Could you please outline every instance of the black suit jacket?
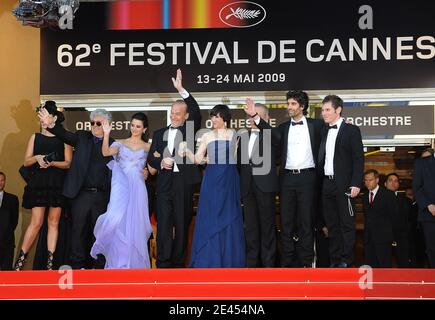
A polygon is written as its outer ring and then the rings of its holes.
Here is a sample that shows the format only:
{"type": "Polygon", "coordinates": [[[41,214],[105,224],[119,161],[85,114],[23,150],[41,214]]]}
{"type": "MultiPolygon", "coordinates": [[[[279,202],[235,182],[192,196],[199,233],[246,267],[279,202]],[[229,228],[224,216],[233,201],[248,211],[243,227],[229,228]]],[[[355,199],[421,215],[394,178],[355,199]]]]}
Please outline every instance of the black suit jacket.
{"type": "Polygon", "coordinates": [[[425,222],[435,222],[435,218],[429,211],[427,207],[430,204],[435,204],[435,158],[432,156],[429,157],[416,159],[415,163],[413,177],[413,188],[418,205],[419,209],[418,221],[425,222]]]}
{"type": "Polygon", "coordinates": [[[380,187],[374,199],[373,205],[369,205],[369,190],[363,197],[364,219],[365,217],[364,226],[365,241],[370,238],[375,243],[392,243],[394,238],[393,229],[393,220],[396,215],[398,210],[395,195],[392,191],[380,187]]]}
{"type": "MultiPolygon", "coordinates": [[[[64,183],[63,194],[69,198],[75,198],[81,189],[83,185],[91,158],[92,150],[94,144],[92,132],[88,131],[80,130],[74,133],[66,130],[61,124],[56,124],[52,129],[48,129],[51,133],[55,135],[65,143],[74,147],[74,151],[70,169],[67,172],[64,183]]],[[[110,156],[104,158],[108,162],[113,158],[110,156]]],[[[109,140],[109,145],[114,141],[111,137],[109,140]]],[[[110,186],[110,173],[107,179],[109,179],[108,186],[110,186]]]]}
{"type": "Polygon", "coordinates": [[[185,158],[180,158],[178,155],[179,142],[186,141],[186,124],[189,122],[193,124],[194,134],[198,131],[201,125],[201,116],[199,106],[197,102],[192,95],[183,100],[186,102],[188,109],[189,116],[186,122],[179,129],[176,136],[174,144],[174,150],[172,154],[169,151],[167,147],[168,141],[164,137],[169,128],[169,126],[160,129],[154,132],[148,158],[148,162],[150,166],[158,170],[158,173],[156,187],[156,192],[166,192],[170,190],[172,173],[172,170],[166,170],[161,168],[161,160],[169,155],[175,157],[179,171],[183,178],[186,184],[198,184],[201,180],[201,176],[198,167],[185,158]],[[157,157],[153,154],[157,151],[161,155],[157,157]]]}
{"type": "Polygon", "coordinates": [[[19,204],[17,196],[6,192],[4,192],[2,204],[0,208],[0,247],[2,248],[15,247],[15,241],[14,232],[16,228],[18,221],[18,212],[19,204]]]}
{"type": "MultiPolygon", "coordinates": [[[[288,121],[278,126],[278,128],[272,128],[267,122],[262,119],[261,118],[258,126],[261,130],[268,129],[272,129],[272,141],[277,141],[278,154],[281,158],[280,164],[280,175],[283,176],[287,159],[288,135],[290,128],[291,124],[291,120],[288,121]]],[[[317,119],[306,118],[309,131],[311,146],[313,157],[314,162],[316,167],[318,166],[318,155],[320,143],[320,137],[321,131],[324,126],[323,120],[317,119]]]]}
{"type": "MultiPolygon", "coordinates": [[[[334,174],[337,186],[340,192],[345,193],[352,186],[361,188],[364,170],[364,153],[360,129],[356,126],[343,122],[340,126],[335,145],[334,162],[334,174]]],[[[320,175],[324,176],[324,170],[326,151],[326,141],[328,133],[328,127],[324,126],[322,130],[318,166],[320,175]]],[[[337,129],[329,129],[333,131],[337,129]]]]}
{"type": "Polygon", "coordinates": [[[256,155],[261,159],[266,158],[270,165],[270,167],[266,174],[262,175],[257,174],[253,175],[253,168],[260,168],[263,166],[263,162],[257,163],[249,161],[249,143],[250,131],[243,131],[240,136],[237,152],[238,161],[237,161],[240,174],[241,196],[245,196],[248,194],[250,187],[251,179],[253,179],[258,188],[263,192],[279,192],[279,185],[276,167],[276,149],[279,141],[273,141],[274,137],[272,135],[271,146],[271,154],[264,154],[263,137],[263,132],[260,131],[253,147],[252,152],[252,156],[256,155]]]}

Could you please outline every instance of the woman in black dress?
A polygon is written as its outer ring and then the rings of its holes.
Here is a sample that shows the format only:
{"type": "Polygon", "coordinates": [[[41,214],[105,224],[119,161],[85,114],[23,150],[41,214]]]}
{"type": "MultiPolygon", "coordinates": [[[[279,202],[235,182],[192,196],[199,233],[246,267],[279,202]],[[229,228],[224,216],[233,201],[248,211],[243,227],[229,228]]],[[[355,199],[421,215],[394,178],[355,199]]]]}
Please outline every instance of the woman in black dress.
{"type": "MultiPolygon", "coordinates": [[[[48,224],[47,245],[48,251],[47,270],[53,269],[53,253],[55,252],[58,235],[58,225],[61,213],[65,200],[62,194],[63,184],[66,170],[70,167],[72,156],[72,147],[63,143],[62,141],[47,131],[42,122],[41,123],[42,129],[41,133],[36,133],[32,135],[28,143],[24,163],[25,167],[33,166],[32,175],[24,190],[23,199],[23,207],[32,210],[31,221],[25,233],[23,242],[20,253],[15,264],[14,269],[20,271],[23,267],[26,258],[42,226],[46,208],[49,208],[48,213],[48,224]]],[[[57,111],[56,105],[54,101],[47,101],[43,107],[54,118],[56,122],[62,122],[64,119],[63,113],[57,111]]]]}

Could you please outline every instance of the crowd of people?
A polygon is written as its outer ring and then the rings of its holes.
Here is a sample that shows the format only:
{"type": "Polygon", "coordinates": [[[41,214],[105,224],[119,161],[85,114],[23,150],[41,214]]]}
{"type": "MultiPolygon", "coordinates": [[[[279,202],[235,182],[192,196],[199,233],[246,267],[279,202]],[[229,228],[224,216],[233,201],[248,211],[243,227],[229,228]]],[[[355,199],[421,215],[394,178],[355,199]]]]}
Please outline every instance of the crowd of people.
{"type": "Polygon", "coordinates": [[[418,223],[422,227],[429,268],[435,268],[435,159],[433,154],[416,160],[413,179],[414,201],[399,193],[399,176],[394,173],[388,174],[384,187],[379,184],[379,173],[373,169],[364,170],[364,154],[360,129],[342,118],[344,103],[337,95],[328,95],[322,100],[321,119],[307,118],[309,99],[304,91],[289,91],[286,97],[289,120],[274,129],[269,125],[269,108],[248,98],[244,109],[250,125],[248,129],[237,132],[226,125],[231,119],[231,112],[227,105],[216,105],[210,112],[212,128],[197,141],[190,139],[200,130],[201,116],[197,100],[182,86],[182,72],[178,70],[172,84],[182,98],[173,103],[170,115],[170,125],[155,131],[150,145],[147,139],[148,119],[144,113],[138,112],[131,117],[129,138],[115,141],[109,136],[112,129],[110,113],[101,108],[90,113],[91,131],[70,132],[62,126],[64,117],[53,101],[48,101],[37,111],[42,131],[31,136],[26,151],[23,169],[27,180],[22,203],[23,207],[32,210],[31,221],[25,232],[21,249],[14,264],[14,232],[18,219],[18,197],[3,192],[6,175],[0,172],[0,270],[21,270],[46,218],[48,227],[46,269],[53,270],[61,213],[68,210],[71,220],[71,230],[68,263],[75,269],[127,269],[150,268],[149,241],[152,234],[148,199],[155,198],[157,268],[298,267],[320,267],[346,268],[355,266],[354,251],[356,232],[355,201],[364,185],[368,191],[362,195],[364,216],[364,249],[365,263],[373,267],[392,267],[393,255],[399,268],[414,267],[416,259],[417,228],[410,219],[418,209],[418,223]],[[189,261],[185,263],[188,244],[189,227],[192,221],[194,190],[201,183],[189,261]],[[148,195],[146,181],[151,175],[156,176],[155,193],[148,195]],[[277,193],[279,197],[279,226],[275,221],[277,193]],[[320,249],[326,242],[326,255],[320,249]],[[202,177],[200,166],[206,166],[202,177]]]}

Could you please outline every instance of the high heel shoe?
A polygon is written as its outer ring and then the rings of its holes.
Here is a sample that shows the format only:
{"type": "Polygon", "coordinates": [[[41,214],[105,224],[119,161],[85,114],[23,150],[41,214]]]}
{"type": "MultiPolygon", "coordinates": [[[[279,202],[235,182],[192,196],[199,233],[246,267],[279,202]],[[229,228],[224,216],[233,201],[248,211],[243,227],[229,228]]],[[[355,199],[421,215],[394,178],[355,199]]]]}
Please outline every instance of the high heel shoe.
{"type": "Polygon", "coordinates": [[[22,251],[21,249],[18,257],[15,263],[14,268],[15,271],[21,271],[24,265],[25,261],[27,257],[27,253],[24,253],[23,249],[22,251]]]}
{"type": "Polygon", "coordinates": [[[54,257],[54,253],[48,250],[47,266],[47,270],[53,270],[53,263],[54,257]]]}

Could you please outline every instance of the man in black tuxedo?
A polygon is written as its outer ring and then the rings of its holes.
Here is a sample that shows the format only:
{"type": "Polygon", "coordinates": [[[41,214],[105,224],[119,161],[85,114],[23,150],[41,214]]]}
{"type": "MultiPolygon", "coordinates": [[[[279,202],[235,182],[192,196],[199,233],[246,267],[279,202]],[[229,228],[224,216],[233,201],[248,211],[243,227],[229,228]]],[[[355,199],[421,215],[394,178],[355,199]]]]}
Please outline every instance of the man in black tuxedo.
{"type": "Polygon", "coordinates": [[[363,205],[365,217],[364,222],[364,240],[365,264],[375,268],[392,268],[392,255],[393,229],[393,220],[396,215],[398,209],[395,196],[392,191],[379,187],[379,174],[377,170],[369,169],[364,173],[364,183],[368,190],[367,194],[363,198],[363,205]]]}
{"type": "MultiPolygon", "coordinates": [[[[305,117],[309,104],[308,96],[305,92],[296,90],[287,92],[287,110],[291,119],[272,131],[273,139],[279,141],[279,150],[281,154],[280,179],[280,208],[281,230],[281,267],[311,267],[314,259],[314,205],[316,200],[317,180],[316,171],[320,138],[320,132],[323,125],[323,121],[305,117]],[[297,242],[297,256],[296,258],[295,242],[297,242]]],[[[256,114],[251,114],[258,128],[262,130],[273,128],[256,114]]]]}
{"type": "Polygon", "coordinates": [[[185,157],[181,158],[178,154],[178,149],[182,141],[187,142],[187,147],[191,150],[195,150],[195,135],[201,124],[200,110],[197,102],[182,86],[182,72],[178,69],[176,79],[172,78],[174,86],[184,99],[175,101],[171,109],[171,125],[155,131],[153,137],[148,158],[149,165],[158,171],[156,187],[157,249],[157,259],[156,264],[158,268],[175,268],[184,267],[184,262],[187,243],[189,226],[192,218],[194,185],[201,181],[199,169],[185,157]]]}
{"type": "Polygon", "coordinates": [[[394,192],[398,207],[396,214],[393,218],[394,244],[394,254],[396,258],[398,267],[401,268],[410,268],[410,237],[409,232],[410,230],[409,223],[412,219],[412,201],[403,194],[398,192],[399,188],[399,177],[397,173],[391,173],[386,176],[385,187],[390,191],[394,192]]]}
{"type": "Polygon", "coordinates": [[[426,251],[428,258],[430,268],[435,268],[435,156],[433,155],[424,158],[420,158],[416,160],[414,168],[413,181],[413,187],[415,195],[419,208],[419,214],[418,219],[422,226],[426,244],[426,251]]]}
{"type": "Polygon", "coordinates": [[[0,171],[0,270],[12,270],[13,259],[14,255],[15,241],[14,232],[18,222],[18,210],[19,204],[17,196],[4,191],[6,180],[6,174],[0,171]]]}
{"type": "Polygon", "coordinates": [[[353,125],[345,123],[341,115],[343,108],[343,102],[341,98],[335,95],[328,95],[322,102],[322,116],[327,126],[323,128],[322,139],[319,152],[319,165],[320,173],[323,177],[322,195],[323,211],[328,231],[330,252],[331,267],[348,267],[352,266],[356,231],[353,204],[353,200],[359,193],[363,178],[364,166],[364,158],[362,141],[360,129],[353,125]]]}
{"type": "MultiPolygon", "coordinates": [[[[246,261],[247,267],[255,268],[260,266],[269,268],[275,267],[276,257],[275,197],[279,189],[278,176],[276,170],[276,149],[279,145],[279,140],[271,140],[271,136],[265,137],[264,133],[258,129],[254,122],[250,119],[250,129],[240,135],[240,142],[237,150],[238,154],[238,164],[240,175],[240,182],[241,192],[244,214],[244,219],[246,243],[246,261]]],[[[262,104],[256,103],[251,99],[246,99],[247,107],[244,111],[248,114],[257,114],[262,119],[267,122],[269,119],[269,113],[267,107],[262,104]]]]}
{"type": "MultiPolygon", "coordinates": [[[[112,121],[110,113],[103,109],[98,109],[90,113],[91,131],[80,130],[74,133],[66,130],[61,124],[54,122],[52,117],[43,109],[39,113],[39,117],[48,126],[48,130],[64,142],[74,147],[74,152],[71,166],[67,173],[64,184],[63,193],[67,198],[71,199],[72,234],[70,256],[70,262],[73,269],[94,268],[104,268],[105,258],[100,254],[95,262],[90,256],[90,250],[95,240],[93,232],[97,218],[106,211],[110,195],[111,173],[107,164],[113,157],[103,157],[102,152],[103,129],[102,124],[104,120],[112,121]]],[[[111,144],[114,139],[109,139],[111,144]]]]}

